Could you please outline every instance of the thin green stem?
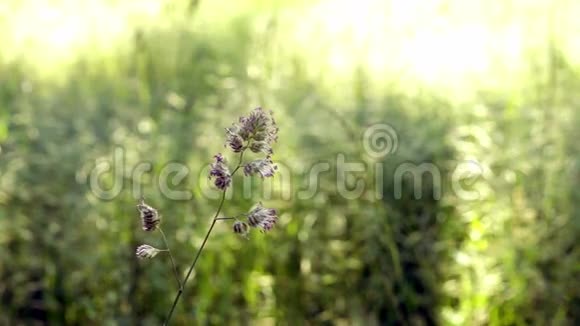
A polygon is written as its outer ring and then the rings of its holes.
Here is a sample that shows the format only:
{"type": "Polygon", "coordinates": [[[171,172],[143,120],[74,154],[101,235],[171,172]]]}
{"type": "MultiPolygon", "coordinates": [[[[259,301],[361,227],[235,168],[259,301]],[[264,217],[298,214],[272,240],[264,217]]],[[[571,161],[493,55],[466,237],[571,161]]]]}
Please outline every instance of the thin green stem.
{"type": "Polygon", "coordinates": [[[247,148],[247,146],[243,148],[240,154],[239,160],[237,165],[236,167],[231,174],[232,177],[239,169],[242,165],[243,156],[246,148],[247,148]]]}
{"type": "MultiPolygon", "coordinates": [[[[217,221],[217,217],[222,207],[225,200],[225,191],[224,191],[217,211],[201,245],[197,252],[195,257],[184,279],[183,284],[186,284],[200,256],[201,252],[202,252],[217,221]]],[[[183,292],[183,287],[180,288],[177,293],[170,311],[169,312],[163,325],[168,325],[177,304],[183,292]]]]}
{"type": "Polygon", "coordinates": [[[236,220],[240,217],[243,216],[247,216],[247,213],[242,213],[235,216],[231,217],[225,217],[217,218],[217,220],[236,220]]]}
{"type": "Polygon", "coordinates": [[[165,244],[166,250],[168,252],[171,262],[174,274],[177,282],[178,288],[179,289],[183,288],[182,287],[179,277],[179,275],[175,261],[170,249],[167,239],[164,233],[161,228],[160,226],[158,229],[162,236],[163,240],[165,244]]]}
{"type": "MultiPolygon", "coordinates": [[[[204,248],[215,225],[218,220],[228,218],[218,218],[219,214],[223,207],[225,200],[226,194],[226,190],[224,190],[218,207],[214,216],[211,224],[208,230],[200,247],[197,252],[191,265],[178,291],[174,300],[171,308],[163,324],[164,326],[169,325],[170,320],[179,300],[183,293],[185,284],[186,284],[204,248]]],[[[247,147],[246,147],[240,152],[240,157],[238,163],[236,167],[231,174],[232,178],[242,165],[243,156],[244,152],[247,147]]]]}

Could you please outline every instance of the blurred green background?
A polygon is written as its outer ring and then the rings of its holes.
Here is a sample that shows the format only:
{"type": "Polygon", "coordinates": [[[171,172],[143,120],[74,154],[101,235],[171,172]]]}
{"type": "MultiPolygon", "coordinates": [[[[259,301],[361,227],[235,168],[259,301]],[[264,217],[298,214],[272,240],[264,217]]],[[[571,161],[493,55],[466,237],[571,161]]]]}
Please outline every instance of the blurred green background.
{"type": "MultiPolygon", "coordinates": [[[[141,242],[163,247],[159,235],[141,232],[133,187],[142,187],[148,202],[159,210],[181,274],[185,272],[209,225],[217,201],[208,198],[205,170],[214,153],[223,150],[224,128],[256,106],[273,110],[281,131],[274,157],[291,177],[273,179],[273,195],[263,203],[280,211],[279,225],[269,234],[253,233],[248,241],[235,236],[225,222],[216,227],[174,316],[174,325],[574,325],[580,321],[580,130],[580,2],[571,0],[448,1],[264,1],[106,0],[78,1],[5,0],[0,3],[0,325],[158,325],[174,300],[175,285],[166,255],[138,262],[133,252],[141,242]],[[460,162],[475,160],[481,171],[461,185],[478,196],[468,201],[443,184],[441,199],[412,197],[413,181],[404,181],[402,198],[393,197],[393,171],[403,162],[436,164],[447,181],[460,162]],[[113,161],[115,148],[123,148],[122,170],[130,171],[140,162],[150,162],[153,167],[141,180],[124,177],[120,194],[109,200],[98,199],[87,180],[98,162],[113,161]],[[376,123],[389,123],[398,133],[398,151],[379,159],[368,157],[361,141],[365,129],[376,123]],[[369,168],[348,178],[350,183],[362,179],[368,187],[360,197],[347,199],[337,191],[336,157],[341,152],[348,162],[363,162],[369,168]],[[167,162],[184,163],[189,169],[187,180],[170,187],[192,192],[192,200],[172,200],[164,197],[156,180],[167,162]],[[321,175],[316,196],[304,200],[295,194],[308,183],[311,165],[329,161],[331,170],[321,175]],[[385,196],[378,200],[372,191],[381,186],[385,196]]],[[[257,190],[250,199],[236,191],[225,207],[226,215],[245,211],[263,196],[257,190]]],[[[106,189],[115,183],[112,172],[99,180],[106,189]]],[[[425,183],[423,190],[430,195],[432,185],[425,183]]],[[[261,190],[264,185],[259,180],[251,186],[261,190]]]]}

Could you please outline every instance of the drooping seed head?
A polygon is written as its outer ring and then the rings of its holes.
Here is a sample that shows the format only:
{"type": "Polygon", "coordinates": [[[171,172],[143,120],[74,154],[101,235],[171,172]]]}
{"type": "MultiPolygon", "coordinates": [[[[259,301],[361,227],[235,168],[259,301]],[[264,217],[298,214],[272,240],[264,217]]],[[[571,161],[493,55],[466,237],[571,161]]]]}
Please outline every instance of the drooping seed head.
{"type": "Polygon", "coordinates": [[[255,160],[248,163],[244,166],[244,174],[247,176],[258,174],[263,178],[266,177],[272,177],[277,169],[277,166],[273,164],[272,160],[271,160],[270,156],[265,157],[267,158],[255,160]]]}
{"type": "Polygon", "coordinates": [[[225,159],[219,152],[218,154],[214,156],[215,162],[211,164],[211,169],[209,174],[209,178],[215,178],[214,184],[217,188],[221,190],[225,190],[231,183],[231,175],[225,159]]]}
{"type": "Polygon", "coordinates": [[[143,230],[148,232],[153,231],[157,228],[160,222],[160,218],[157,210],[150,206],[145,203],[142,197],[137,205],[137,208],[140,213],[140,217],[142,225],[143,230]]]}
{"type": "Polygon", "coordinates": [[[249,232],[249,228],[248,224],[245,223],[240,221],[236,221],[233,225],[233,230],[235,233],[240,235],[246,237],[249,232]]]}
{"type": "Polygon", "coordinates": [[[144,244],[139,246],[136,250],[136,255],[139,259],[143,259],[146,258],[150,259],[156,256],[161,250],[146,244],[144,244]]]}
{"type": "Polygon", "coordinates": [[[227,128],[226,129],[227,137],[226,142],[226,146],[229,146],[232,150],[233,152],[238,153],[242,151],[244,147],[244,140],[239,134],[239,130],[240,130],[239,126],[235,125],[231,126],[233,127],[227,128]]]}
{"type": "Polygon", "coordinates": [[[264,208],[260,202],[254,209],[249,212],[248,217],[248,224],[252,227],[258,228],[264,231],[268,231],[272,229],[275,225],[278,218],[276,209],[264,208]]]}

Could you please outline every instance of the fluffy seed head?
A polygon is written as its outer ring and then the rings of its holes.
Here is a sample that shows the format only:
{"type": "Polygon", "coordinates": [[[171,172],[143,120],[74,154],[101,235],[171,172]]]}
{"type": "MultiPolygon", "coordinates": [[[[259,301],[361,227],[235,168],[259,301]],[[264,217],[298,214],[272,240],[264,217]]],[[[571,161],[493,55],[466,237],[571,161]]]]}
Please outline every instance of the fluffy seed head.
{"type": "Polygon", "coordinates": [[[226,146],[229,146],[232,150],[233,152],[238,153],[242,151],[244,146],[244,141],[242,137],[238,134],[240,129],[238,126],[235,125],[229,128],[226,128],[227,137],[226,142],[226,146]]]}
{"type": "Polygon", "coordinates": [[[136,250],[136,255],[139,259],[150,258],[148,259],[155,257],[160,251],[160,250],[149,245],[144,244],[139,246],[136,250]]]}
{"type": "Polygon", "coordinates": [[[249,232],[249,228],[248,224],[245,223],[240,221],[236,221],[233,225],[233,230],[234,232],[243,236],[246,237],[249,232]]]}
{"type": "Polygon", "coordinates": [[[266,177],[272,177],[277,169],[277,166],[273,164],[270,156],[265,157],[267,158],[255,160],[248,163],[244,166],[244,174],[247,176],[258,174],[263,178],[266,177]]]}
{"type": "Polygon", "coordinates": [[[251,227],[259,228],[263,231],[268,231],[272,229],[276,223],[278,218],[277,213],[275,209],[264,208],[260,202],[254,209],[249,212],[248,217],[248,222],[251,227]]]}
{"type": "Polygon", "coordinates": [[[247,142],[253,141],[260,142],[264,142],[263,144],[255,145],[250,145],[251,151],[258,152],[272,153],[271,145],[277,141],[278,128],[272,115],[272,112],[267,112],[260,108],[256,108],[247,116],[240,117],[239,122],[226,129],[227,136],[226,145],[230,147],[234,152],[241,152],[247,142]],[[257,149],[252,149],[253,146],[257,149]]]}
{"type": "Polygon", "coordinates": [[[231,175],[225,159],[219,152],[218,154],[214,156],[215,162],[211,164],[211,169],[209,174],[209,178],[215,178],[214,184],[217,188],[221,190],[225,190],[231,183],[231,175]]]}
{"type": "Polygon", "coordinates": [[[272,153],[272,149],[269,144],[265,141],[256,141],[250,144],[250,150],[255,153],[264,152],[262,153],[270,154],[272,153]]]}
{"type": "Polygon", "coordinates": [[[143,198],[141,198],[137,206],[138,211],[140,212],[140,216],[142,224],[143,231],[154,231],[160,223],[160,218],[157,210],[150,206],[145,203],[143,198]]]}

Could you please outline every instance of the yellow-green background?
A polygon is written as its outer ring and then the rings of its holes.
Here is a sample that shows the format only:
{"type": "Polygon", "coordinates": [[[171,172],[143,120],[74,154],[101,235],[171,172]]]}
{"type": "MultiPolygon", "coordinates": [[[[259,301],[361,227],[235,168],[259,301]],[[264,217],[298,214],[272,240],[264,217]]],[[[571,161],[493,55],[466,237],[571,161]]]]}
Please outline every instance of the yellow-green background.
{"type": "MultiPolygon", "coordinates": [[[[254,233],[248,241],[234,235],[227,224],[217,226],[173,318],[174,324],[387,325],[572,325],[580,321],[580,130],[580,3],[572,0],[442,1],[243,1],[127,0],[75,1],[7,0],[0,2],[0,325],[159,325],[174,298],[175,286],[165,255],[146,262],[134,259],[134,248],[141,243],[163,246],[158,234],[146,234],[140,229],[131,180],[125,180],[124,192],[110,202],[97,199],[86,180],[98,160],[111,160],[116,146],[124,148],[126,169],[146,160],[155,167],[142,181],[148,201],[160,210],[181,274],[199,246],[217,203],[204,197],[205,175],[200,174],[215,152],[223,150],[223,128],[258,105],[273,110],[281,131],[273,158],[292,171],[292,178],[280,183],[273,198],[263,203],[280,211],[280,224],[269,234],[254,233]],[[306,200],[275,195],[290,187],[293,194],[307,182],[309,167],[318,162],[334,162],[340,152],[350,161],[375,164],[362,149],[361,134],[373,123],[389,123],[399,132],[398,152],[383,158],[385,198],[377,201],[370,193],[348,201],[337,192],[335,170],[322,176],[317,197],[306,200]],[[441,200],[392,197],[393,171],[400,162],[436,163],[448,177],[457,163],[476,159],[484,173],[465,182],[479,197],[468,202],[444,186],[441,200]],[[175,201],[162,196],[155,179],[166,162],[182,162],[190,168],[189,179],[175,188],[192,190],[192,201],[175,201]]],[[[235,195],[226,205],[226,215],[248,210],[260,197],[258,191],[254,200],[235,195]]],[[[375,174],[370,170],[356,176],[373,185],[375,174]]]]}

